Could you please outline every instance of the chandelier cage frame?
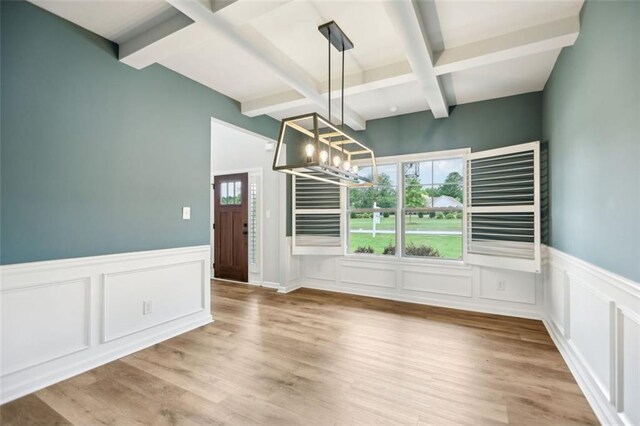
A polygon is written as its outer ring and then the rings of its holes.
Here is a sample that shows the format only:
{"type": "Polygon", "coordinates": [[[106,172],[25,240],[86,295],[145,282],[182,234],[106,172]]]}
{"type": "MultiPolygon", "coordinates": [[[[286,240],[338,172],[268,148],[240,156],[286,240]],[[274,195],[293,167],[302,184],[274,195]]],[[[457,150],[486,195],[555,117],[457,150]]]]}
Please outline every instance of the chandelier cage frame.
{"type": "Polygon", "coordinates": [[[329,119],[315,112],[282,119],[273,162],[273,170],[328,183],[351,187],[374,186],[378,180],[378,171],[374,152],[364,144],[358,141],[344,131],[344,67],[345,51],[351,49],[354,45],[335,22],[331,21],[318,27],[318,29],[328,41],[328,67],[329,71],[328,106],[329,119]],[[339,127],[331,122],[331,46],[341,53],[342,60],[341,113],[341,123],[339,127]],[[366,175],[357,173],[361,168],[371,172],[366,175]]]}

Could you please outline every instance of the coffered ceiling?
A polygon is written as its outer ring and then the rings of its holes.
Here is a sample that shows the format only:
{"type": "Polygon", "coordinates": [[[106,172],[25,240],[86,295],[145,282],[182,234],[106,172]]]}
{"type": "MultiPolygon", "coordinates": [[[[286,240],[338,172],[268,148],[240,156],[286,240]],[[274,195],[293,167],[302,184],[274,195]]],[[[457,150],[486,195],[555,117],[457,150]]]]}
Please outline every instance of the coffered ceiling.
{"type": "MultiPolygon", "coordinates": [[[[364,129],[368,120],[430,109],[436,118],[447,119],[449,106],[542,90],[562,48],[573,44],[578,36],[581,0],[465,0],[388,0],[238,0],[232,1],[210,0],[114,0],[84,1],[31,0],[37,5],[119,44],[120,61],[139,69],[158,63],[239,101],[244,114],[251,116],[266,114],[278,119],[315,110],[326,115],[327,91],[327,43],[316,27],[331,20],[336,21],[354,43],[355,48],[346,52],[345,122],[354,129],[364,129]]],[[[340,54],[334,50],[332,90],[334,121],[338,113],[340,54]]]]}

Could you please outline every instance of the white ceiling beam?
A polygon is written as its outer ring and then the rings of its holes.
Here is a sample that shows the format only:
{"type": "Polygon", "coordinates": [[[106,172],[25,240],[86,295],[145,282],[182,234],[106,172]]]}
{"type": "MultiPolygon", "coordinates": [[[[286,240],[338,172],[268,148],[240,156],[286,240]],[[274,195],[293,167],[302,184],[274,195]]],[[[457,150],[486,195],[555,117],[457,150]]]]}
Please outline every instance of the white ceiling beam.
{"type": "Polygon", "coordinates": [[[444,50],[439,57],[435,66],[436,75],[441,75],[490,64],[518,58],[552,50],[560,49],[574,44],[578,36],[580,28],[579,16],[566,18],[480,41],[444,50]]]}
{"type": "Polygon", "coordinates": [[[419,10],[415,0],[392,0],[385,2],[385,9],[403,43],[404,49],[412,69],[426,96],[427,102],[435,118],[449,117],[449,106],[442,87],[434,68],[434,58],[419,10]]]}
{"type": "MultiPolygon", "coordinates": [[[[355,73],[345,76],[345,97],[369,91],[403,84],[416,80],[408,61],[400,62],[355,73]]],[[[269,96],[250,100],[241,103],[242,113],[252,117],[264,114],[271,114],[314,103],[295,91],[288,91],[269,96]]],[[[341,78],[332,79],[332,99],[339,99],[341,95],[341,78]]],[[[321,95],[326,98],[328,91],[328,81],[319,85],[321,95]]]]}
{"type": "MultiPolygon", "coordinates": [[[[142,69],[180,52],[186,48],[202,42],[212,36],[210,29],[197,23],[192,19],[174,8],[173,13],[169,12],[164,20],[156,24],[119,45],[119,60],[137,69],[142,69]]],[[[252,19],[256,18],[291,0],[277,0],[265,2],[260,2],[233,0],[213,0],[211,4],[212,12],[222,16],[233,25],[240,26],[252,19]]]]}
{"type": "MultiPolygon", "coordinates": [[[[321,94],[314,79],[301,68],[258,33],[250,28],[245,28],[242,32],[231,22],[219,13],[214,13],[210,6],[197,0],[167,0],[171,5],[199,24],[208,26],[212,31],[223,34],[239,48],[252,57],[263,66],[272,72],[293,89],[312,101],[319,107],[326,111],[326,100],[321,94]]],[[[345,106],[345,123],[354,130],[361,130],[365,128],[367,122],[354,111],[345,106]]]]}
{"type": "Polygon", "coordinates": [[[142,69],[178,52],[195,41],[202,40],[202,36],[208,34],[192,20],[183,14],[176,11],[176,13],[157,25],[126,41],[119,44],[119,61],[138,69],[142,69]]]}

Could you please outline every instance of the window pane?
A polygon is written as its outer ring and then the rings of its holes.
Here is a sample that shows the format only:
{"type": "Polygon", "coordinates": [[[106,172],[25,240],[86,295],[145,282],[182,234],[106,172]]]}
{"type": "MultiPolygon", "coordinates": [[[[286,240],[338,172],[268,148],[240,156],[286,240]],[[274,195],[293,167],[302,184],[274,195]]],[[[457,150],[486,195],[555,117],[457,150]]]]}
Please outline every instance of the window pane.
{"type": "MultiPolygon", "coordinates": [[[[378,164],[377,167],[378,175],[380,178],[383,174],[391,186],[397,186],[397,164],[378,164]]],[[[359,168],[358,175],[372,179],[373,177],[373,169],[370,165],[359,168]]]]}
{"type": "Polygon", "coordinates": [[[462,210],[451,210],[449,211],[429,211],[407,212],[404,216],[405,243],[404,256],[427,257],[433,257],[451,259],[460,259],[462,255],[462,210]]]}
{"type": "Polygon", "coordinates": [[[439,204],[447,208],[462,208],[463,194],[463,169],[464,163],[462,158],[431,161],[416,163],[403,163],[404,177],[404,194],[405,208],[416,208],[429,207],[439,208],[439,204]]]}
{"type": "Polygon", "coordinates": [[[462,183],[463,167],[464,163],[462,158],[450,159],[433,161],[433,184],[439,184],[453,182],[460,184],[462,183]]]}
{"type": "Polygon", "coordinates": [[[221,183],[220,194],[220,204],[223,205],[227,205],[228,197],[228,184],[227,182],[223,182],[221,183]]]}
{"type": "Polygon", "coordinates": [[[240,181],[236,181],[235,184],[235,192],[233,205],[234,204],[238,205],[241,204],[242,196],[242,182],[240,181]]]}
{"type": "Polygon", "coordinates": [[[351,212],[349,219],[349,236],[348,253],[354,253],[388,255],[395,255],[396,237],[395,239],[396,218],[394,213],[386,212],[369,212],[359,213],[351,212]]]}
{"type": "Polygon", "coordinates": [[[424,161],[422,162],[409,162],[403,163],[403,169],[405,181],[409,179],[414,179],[421,184],[425,185],[429,185],[433,183],[432,179],[433,175],[433,161],[424,161]]]}
{"type": "MultiPolygon", "coordinates": [[[[379,175],[378,185],[369,187],[353,188],[349,190],[349,209],[367,209],[374,208],[374,203],[377,208],[395,208],[397,204],[397,166],[394,164],[390,165],[378,165],[378,177],[379,175]]],[[[371,178],[372,174],[372,167],[365,167],[358,173],[371,178]]]]}
{"type": "Polygon", "coordinates": [[[404,234],[404,248],[403,255],[410,257],[430,257],[435,258],[458,259],[462,258],[462,231],[463,171],[464,163],[462,158],[427,161],[415,163],[403,163],[403,191],[405,212],[403,218],[404,234]]]}
{"type": "Polygon", "coordinates": [[[397,191],[395,187],[389,186],[382,186],[378,187],[352,188],[349,191],[349,209],[370,209],[374,208],[374,202],[376,208],[386,209],[391,208],[395,208],[397,204],[397,191]]]}

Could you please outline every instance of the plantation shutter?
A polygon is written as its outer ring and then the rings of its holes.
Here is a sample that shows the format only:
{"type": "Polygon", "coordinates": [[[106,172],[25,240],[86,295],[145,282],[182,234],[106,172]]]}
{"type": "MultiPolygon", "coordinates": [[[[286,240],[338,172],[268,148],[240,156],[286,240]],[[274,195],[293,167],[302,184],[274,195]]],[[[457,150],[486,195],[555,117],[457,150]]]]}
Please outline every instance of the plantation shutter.
{"type": "Polygon", "coordinates": [[[294,175],[292,179],[293,187],[293,199],[292,254],[297,255],[313,254],[320,255],[343,255],[342,219],[341,204],[341,186],[332,183],[319,181],[314,179],[294,175]]]}
{"type": "Polygon", "coordinates": [[[541,266],[540,235],[540,192],[539,141],[497,149],[469,154],[466,163],[466,174],[467,182],[465,198],[465,263],[532,272],[540,272],[541,266]]]}

